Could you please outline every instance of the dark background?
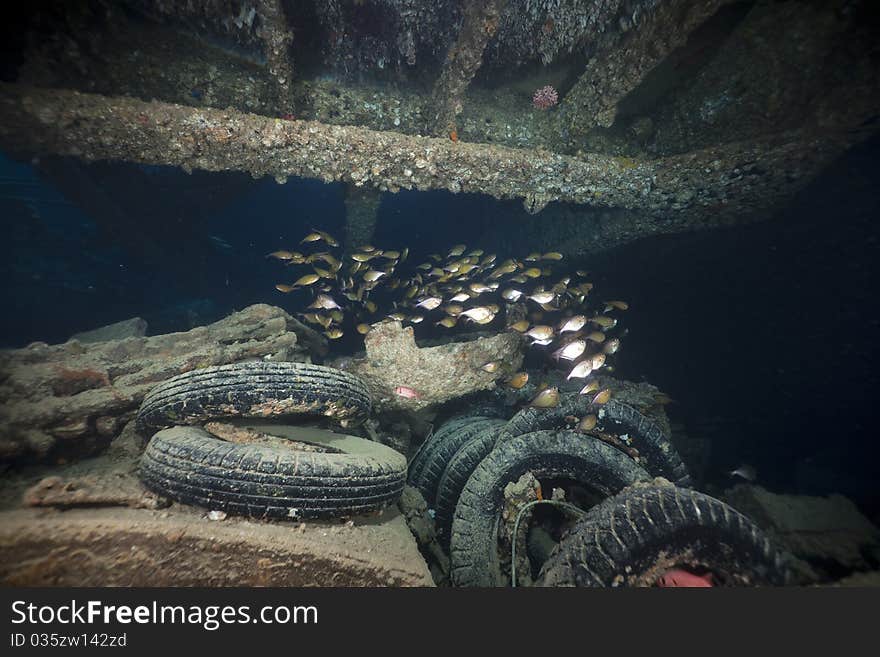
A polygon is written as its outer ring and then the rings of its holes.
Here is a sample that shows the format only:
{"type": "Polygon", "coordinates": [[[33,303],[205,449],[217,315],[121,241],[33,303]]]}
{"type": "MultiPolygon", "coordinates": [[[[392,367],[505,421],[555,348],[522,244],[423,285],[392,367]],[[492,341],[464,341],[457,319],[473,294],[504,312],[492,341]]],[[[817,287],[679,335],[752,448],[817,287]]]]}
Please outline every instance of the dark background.
{"type": "MultiPolygon", "coordinates": [[[[620,376],[654,383],[676,401],[666,410],[692,434],[711,441],[709,480],[724,481],[724,471],[747,461],[758,469],[759,482],[772,489],[812,493],[842,492],[854,498],[876,518],[880,512],[877,442],[872,419],[878,387],[878,236],[880,173],[877,139],[852,149],[798,195],[774,220],[730,229],[646,239],[569,265],[588,268],[603,297],[629,300],[628,333],[617,365],[620,376]]],[[[295,179],[283,185],[238,174],[185,173],[170,169],[114,164],[85,165],[62,160],[23,164],[0,155],[0,210],[4,238],[0,243],[3,317],[0,346],[17,348],[32,341],[61,342],[73,333],[137,315],[147,319],[152,333],[189,329],[256,302],[274,303],[296,312],[298,300],[275,292],[274,283],[283,282],[278,263],[264,258],[273,249],[292,248],[313,225],[341,237],[344,212],[342,186],[295,179]],[[97,220],[77,207],[128,207],[97,220]],[[90,186],[70,184],[86,167],[90,186]]],[[[384,196],[375,241],[382,248],[412,247],[414,257],[461,242],[489,250],[502,230],[508,244],[522,206],[476,196],[410,192],[384,196]]]]}

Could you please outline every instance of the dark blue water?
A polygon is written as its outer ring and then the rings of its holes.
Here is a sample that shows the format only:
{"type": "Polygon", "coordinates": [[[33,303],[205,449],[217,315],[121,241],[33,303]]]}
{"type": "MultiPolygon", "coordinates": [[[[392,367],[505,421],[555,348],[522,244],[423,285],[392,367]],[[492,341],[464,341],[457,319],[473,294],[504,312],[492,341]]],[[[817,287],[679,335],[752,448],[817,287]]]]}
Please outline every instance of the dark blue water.
{"type": "MultiPolygon", "coordinates": [[[[774,488],[816,493],[845,492],[875,515],[880,507],[873,410],[879,389],[878,232],[880,172],[877,141],[855,148],[807,188],[775,220],[732,229],[646,239],[569,265],[588,267],[603,297],[628,299],[627,336],[617,365],[620,376],[652,382],[676,400],[668,409],[672,419],[711,443],[708,479],[723,483],[724,471],[747,461],[758,468],[760,482],[774,488]]],[[[0,346],[17,347],[33,341],[62,342],[75,332],[138,315],[148,320],[151,334],[185,329],[216,320],[251,303],[265,302],[300,311],[301,298],[279,294],[272,286],[284,280],[277,262],[264,258],[271,250],[292,248],[313,226],[342,237],[344,214],[343,187],[295,179],[283,185],[238,174],[183,173],[177,170],[112,164],[85,165],[57,159],[34,166],[0,156],[0,212],[3,219],[0,346]],[[100,222],[84,208],[100,208],[100,222]]],[[[494,242],[516,243],[516,222],[530,220],[519,204],[472,195],[408,192],[383,197],[374,241],[384,249],[410,247],[415,257],[460,243],[492,250],[494,242]]],[[[523,242],[519,256],[533,250],[523,242]]]]}

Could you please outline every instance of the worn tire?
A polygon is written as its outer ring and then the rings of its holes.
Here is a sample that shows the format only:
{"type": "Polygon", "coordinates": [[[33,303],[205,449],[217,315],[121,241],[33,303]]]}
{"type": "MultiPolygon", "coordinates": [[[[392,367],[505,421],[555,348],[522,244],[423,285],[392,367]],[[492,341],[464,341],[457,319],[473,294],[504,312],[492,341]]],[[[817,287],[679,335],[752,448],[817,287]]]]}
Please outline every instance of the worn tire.
{"type": "Polygon", "coordinates": [[[184,503],[251,517],[297,519],[355,515],[375,511],[395,502],[405,486],[406,458],[385,445],[351,436],[294,426],[247,424],[250,428],[284,438],[330,447],[334,452],[305,451],[271,444],[226,442],[208,433],[200,427],[175,427],[159,431],[149,442],[140,462],[140,476],[148,488],[160,494],[184,503]]]}
{"type": "Polygon", "coordinates": [[[365,384],[356,376],[336,369],[312,364],[262,361],[238,363],[193,370],[174,377],[158,385],[147,394],[138,412],[136,426],[141,434],[148,434],[168,426],[197,424],[212,418],[233,417],[266,417],[298,414],[321,415],[341,420],[367,415],[371,408],[371,400],[365,384]]]}
{"type": "Polygon", "coordinates": [[[562,395],[558,407],[547,409],[525,408],[512,417],[499,436],[499,441],[538,430],[565,428],[565,416],[582,417],[589,413],[597,413],[599,429],[619,434],[628,434],[633,448],[638,450],[640,463],[650,474],[666,478],[680,486],[691,486],[691,478],[680,456],[668,437],[657,423],[630,406],[613,399],[601,406],[593,406],[587,396],[575,394],[562,395]]]}
{"type": "Polygon", "coordinates": [[[449,548],[453,520],[458,500],[468,480],[481,461],[492,451],[501,427],[489,426],[480,431],[460,448],[452,457],[446,467],[438,485],[435,506],[435,522],[438,539],[445,548],[449,548]]]}
{"type": "Polygon", "coordinates": [[[517,481],[524,473],[531,472],[537,477],[563,477],[576,481],[585,488],[603,496],[611,495],[638,481],[646,480],[650,477],[640,466],[622,452],[594,438],[569,431],[538,431],[499,442],[492,451],[479,465],[468,480],[457,504],[452,527],[451,550],[452,580],[456,586],[504,586],[508,584],[499,567],[497,537],[506,483],[517,481]]]}
{"type": "Polygon", "coordinates": [[[724,585],[784,585],[788,578],[783,558],[753,522],[721,501],[692,490],[665,484],[636,485],[594,507],[583,520],[577,523],[560,543],[542,569],[539,586],[650,586],[669,568],[680,566],[710,570],[724,585]]]}
{"type": "Polygon", "coordinates": [[[446,434],[471,422],[490,419],[488,417],[479,415],[468,414],[453,417],[449,419],[423,441],[410,461],[409,468],[409,477],[410,479],[418,475],[424,465],[427,452],[431,450],[434,441],[440,439],[446,434]]]}
{"type": "Polygon", "coordinates": [[[454,427],[454,428],[432,437],[431,445],[425,450],[421,467],[416,472],[409,475],[409,483],[421,492],[429,507],[434,508],[439,482],[448,463],[461,446],[486,428],[503,426],[505,421],[495,418],[481,417],[454,427]]]}

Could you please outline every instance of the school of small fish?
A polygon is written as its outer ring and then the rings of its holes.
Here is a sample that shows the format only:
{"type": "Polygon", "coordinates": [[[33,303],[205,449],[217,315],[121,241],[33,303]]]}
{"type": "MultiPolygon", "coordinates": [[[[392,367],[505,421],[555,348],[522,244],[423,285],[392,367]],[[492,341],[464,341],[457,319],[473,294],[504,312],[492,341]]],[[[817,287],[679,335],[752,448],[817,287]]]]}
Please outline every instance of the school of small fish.
{"type": "MultiPolygon", "coordinates": [[[[349,324],[361,335],[367,335],[373,324],[387,318],[413,325],[425,322],[448,329],[469,325],[489,325],[511,316],[505,327],[523,334],[534,345],[546,347],[557,362],[571,365],[567,379],[587,379],[604,366],[608,356],[618,351],[621,339],[607,335],[619,325],[615,314],[629,309],[627,302],[616,300],[600,302],[591,313],[588,301],[594,285],[586,280],[587,272],[582,270],[553,281],[550,263],[563,260],[561,252],[532,253],[521,260],[509,258],[498,263],[496,255],[458,243],[445,254],[429,254],[427,261],[411,267],[407,261],[410,249],[384,250],[366,244],[344,254],[336,238],[315,228],[300,243],[300,249],[307,252],[280,250],[266,256],[301,269],[293,282],[276,284],[277,291],[287,294],[302,290],[311,290],[312,300],[300,315],[306,322],[320,327],[325,336],[334,341],[342,337],[349,324]],[[508,309],[525,303],[526,319],[517,319],[524,313],[508,313],[508,309]]],[[[543,386],[530,404],[537,408],[553,408],[559,404],[559,389],[543,386]]],[[[579,394],[597,393],[591,403],[598,405],[606,403],[612,394],[588,379],[579,394]]],[[[519,390],[528,380],[528,374],[521,372],[508,375],[508,386],[519,390]]],[[[503,362],[484,363],[480,369],[492,374],[503,369],[503,362]]],[[[585,417],[581,429],[591,428],[592,416],[585,417]]]]}

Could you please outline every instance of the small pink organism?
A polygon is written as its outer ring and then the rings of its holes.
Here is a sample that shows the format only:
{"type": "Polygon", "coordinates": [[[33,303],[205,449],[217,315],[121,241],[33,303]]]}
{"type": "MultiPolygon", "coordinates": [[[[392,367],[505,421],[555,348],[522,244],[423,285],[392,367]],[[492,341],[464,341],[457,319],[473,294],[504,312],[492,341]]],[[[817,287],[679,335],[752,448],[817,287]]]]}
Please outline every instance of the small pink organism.
{"type": "Polygon", "coordinates": [[[554,106],[558,103],[558,94],[555,88],[550,85],[548,85],[536,90],[533,96],[533,104],[535,108],[542,110],[546,110],[554,106]]]}
{"type": "Polygon", "coordinates": [[[395,387],[394,391],[397,396],[408,399],[421,399],[421,395],[417,391],[410,387],[400,385],[395,387]]]}

